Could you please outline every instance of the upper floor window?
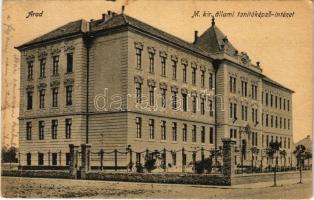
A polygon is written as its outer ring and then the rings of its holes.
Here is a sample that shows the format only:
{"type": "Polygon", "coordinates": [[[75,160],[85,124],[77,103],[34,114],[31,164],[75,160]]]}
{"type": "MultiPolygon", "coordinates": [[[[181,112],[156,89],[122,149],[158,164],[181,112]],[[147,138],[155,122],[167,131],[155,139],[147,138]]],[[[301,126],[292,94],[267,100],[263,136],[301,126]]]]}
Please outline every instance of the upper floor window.
{"type": "Polygon", "coordinates": [[[183,82],[186,83],[187,81],[187,65],[185,64],[183,64],[183,82]]]}
{"type": "Polygon", "coordinates": [[[201,143],[205,143],[205,126],[202,126],[201,129],[201,143]]]}
{"type": "Polygon", "coordinates": [[[67,71],[65,72],[69,73],[72,73],[73,71],[73,53],[67,53],[67,71]]]}
{"type": "Polygon", "coordinates": [[[183,108],[183,111],[186,112],[187,112],[187,103],[188,105],[187,98],[187,94],[182,94],[182,102],[183,106],[182,104],[183,108]]]}
{"type": "Polygon", "coordinates": [[[209,110],[209,114],[212,118],[214,113],[213,106],[213,100],[209,99],[211,100],[208,100],[209,110]]]}
{"type": "Polygon", "coordinates": [[[27,94],[27,110],[31,110],[32,109],[33,101],[33,92],[32,91],[28,91],[27,94]]]}
{"type": "Polygon", "coordinates": [[[71,86],[66,86],[66,105],[72,105],[72,91],[73,87],[71,86]]]}
{"type": "Polygon", "coordinates": [[[177,61],[173,60],[172,71],[172,79],[175,80],[177,79],[177,61]]]}
{"type": "Polygon", "coordinates": [[[72,134],[72,119],[66,119],[65,122],[66,126],[65,131],[65,135],[66,139],[70,139],[72,134]]]}
{"type": "Polygon", "coordinates": [[[187,124],[183,124],[182,133],[182,138],[183,142],[187,142],[187,124]]]}
{"type": "Polygon", "coordinates": [[[283,110],[286,110],[286,99],[284,99],[283,102],[283,110]]]}
{"type": "Polygon", "coordinates": [[[290,102],[291,101],[287,100],[287,107],[288,113],[290,110],[290,102]]]}
{"type": "Polygon", "coordinates": [[[172,141],[177,141],[177,124],[178,123],[174,122],[172,124],[172,141]]]}
{"type": "Polygon", "coordinates": [[[275,96],[275,108],[279,107],[278,106],[278,98],[279,97],[275,96]]]}
{"type": "Polygon", "coordinates": [[[195,113],[196,113],[197,107],[197,100],[196,96],[193,96],[192,99],[192,112],[195,113]]]}
{"type": "Polygon", "coordinates": [[[193,67],[192,70],[192,84],[195,85],[196,85],[196,68],[193,67]]]}
{"type": "Polygon", "coordinates": [[[192,128],[192,142],[194,142],[195,143],[197,139],[195,138],[197,137],[196,130],[196,125],[193,125],[192,128]]]}
{"type": "Polygon", "coordinates": [[[201,110],[201,114],[204,115],[205,113],[205,98],[201,98],[201,103],[200,101],[201,106],[200,104],[201,110]]]}
{"type": "Polygon", "coordinates": [[[149,119],[149,136],[151,140],[152,138],[152,141],[155,137],[154,138],[155,132],[155,123],[154,119],[149,119]]]}
{"type": "Polygon", "coordinates": [[[39,121],[39,140],[44,140],[44,121],[39,121]]]}
{"type": "Polygon", "coordinates": [[[177,92],[173,91],[172,94],[172,109],[175,110],[177,109],[177,92]]]}
{"type": "Polygon", "coordinates": [[[155,102],[155,87],[151,86],[149,86],[149,100],[150,104],[149,102],[150,106],[154,106],[155,102]]]}
{"type": "Polygon", "coordinates": [[[205,87],[205,71],[201,71],[201,87],[205,87]]]}
{"type": "Polygon", "coordinates": [[[136,117],[136,138],[142,138],[142,118],[140,117],[136,117]]]}
{"type": "Polygon", "coordinates": [[[39,108],[41,109],[45,107],[45,90],[43,89],[42,88],[39,92],[39,108]]]}
{"type": "Polygon", "coordinates": [[[33,65],[34,61],[29,61],[28,64],[27,79],[29,80],[33,80],[33,65]]]}
{"type": "Polygon", "coordinates": [[[142,61],[142,49],[136,48],[136,57],[137,65],[137,69],[141,69],[142,61]]]}
{"type": "Polygon", "coordinates": [[[282,97],[280,97],[279,100],[279,108],[281,111],[282,107],[282,97]]]}
{"type": "Polygon", "coordinates": [[[233,103],[230,103],[230,112],[229,110],[230,118],[231,118],[235,120],[237,119],[237,104],[233,103]]]}
{"type": "Polygon", "coordinates": [[[53,88],[52,91],[52,107],[58,107],[58,88],[53,88]]]}
{"type": "Polygon", "coordinates": [[[242,104],[242,120],[247,121],[248,111],[248,107],[247,106],[243,106],[242,104]]]}
{"type": "Polygon", "coordinates": [[[265,103],[267,107],[268,105],[268,93],[266,93],[265,96],[265,103]]]}
{"type": "Polygon", "coordinates": [[[209,89],[212,89],[213,87],[213,73],[209,73],[208,84],[209,82],[209,89]]]}
{"type": "Polygon", "coordinates": [[[274,95],[270,94],[270,106],[273,107],[273,96],[274,95]]]}
{"type": "Polygon", "coordinates": [[[142,84],[140,83],[136,83],[136,103],[141,103],[142,99],[142,84]]]}
{"type": "Polygon", "coordinates": [[[46,64],[46,58],[42,58],[44,59],[40,59],[40,78],[45,78],[46,64]]]}
{"type": "Polygon", "coordinates": [[[154,73],[154,53],[150,52],[149,53],[149,71],[150,73],[154,73]]]}
{"type": "Polygon", "coordinates": [[[32,138],[32,122],[27,122],[26,125],[26,140],[31,140],[32,138]]]}
{"type": "Polygon", "coordinates": [[[252,92],[251,90],[252,94],[252,99],[257,100],[257,86],[253,84],[252,85],[252,92]]]}
{"type": "Polygon", "coordinates": [[[161,76],[164,76],[165,78],[166,74],[166,57],[161,57],[161,76]]]}
{"type": "Polygon", "coordinates": [[[214,128],[212,127],[210,127],[209,132],[209,143],[212,144],[214,143],[214,128]]]}
{"type": "Polygon", "coordinates": [[[58,75],[59,71],[59,56],[53,56],[53,75],[58,75]]]}
{"type": "Polygon", "coordinates": [[[236,78],[231,76],[229,78],[229,91],[232,93],[236,93],[236,78]]]}
{"type": "Polygon", "coordinates": [[[166,99],[166,92],[167,90],[163,88],[161,90],[161,104],[163,108],[166,108],[166,102],[167,104],[166,99]]]}
{"type": "Polygon", "coordinates": [[[242,85],[241,90],[241,92],[242,96],[246,97],[247,95],[247,82],[245,81],[241,81],[241,87],[242,85]]]}
{"type": "Polygon", "coordinates": [[[161,121],[161,140],[165,141],[166,139],[166,121],[161,121]]]}
{"type": "Polygon", "coordinates": [[[52,120],[51,133],[52,131],[52,139],[57,139],[57,134],[58,124],[58,120],[52,120]]]}
{"type": "Polygon", "coordinates": [[[44,165],[44,154],[42,153],[38,153],[38,165],[44,165]]]}

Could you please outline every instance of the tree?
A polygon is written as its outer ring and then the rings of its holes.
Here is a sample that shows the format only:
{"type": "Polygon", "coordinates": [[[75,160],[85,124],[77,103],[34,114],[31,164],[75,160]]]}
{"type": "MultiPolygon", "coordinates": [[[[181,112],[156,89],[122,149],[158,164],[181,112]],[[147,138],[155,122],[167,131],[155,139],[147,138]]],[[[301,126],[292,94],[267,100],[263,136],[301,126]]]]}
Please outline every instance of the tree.
{"type": "Polygon", "coordinates": [[[17,163],[18,161],[18,159],[16,157],[16,149],[15,147],[11,147],[7,148],[8,147],[2,147],[2,151],[1,156],[2,154],[2,160],[1,158],[2,163],[17,163]]]}
{"type": "Polygon", "coordinates": [[[302,183],[302,161],[304,158],[305,154],[305,150],[306,150],[305,146],[300,144],[301,145],[296,146],[296,148],[293,153],[295,154],[297,161],[300,173],[300,179],[299,183],[302,183]]]}
{"type": "Polygon", "coordinates": [[[271,141],[269,144],[269,148],[266,149],[266,152],[267,156],[273,160],[274,156],[276,160],[275,167],[273,168],[274,170],[274,185],[272,186],[277,186],[276,175],[278,163],[278,155],[276,155],[280,150],[281,142],[275,141],[276,142],[271,141]]]}

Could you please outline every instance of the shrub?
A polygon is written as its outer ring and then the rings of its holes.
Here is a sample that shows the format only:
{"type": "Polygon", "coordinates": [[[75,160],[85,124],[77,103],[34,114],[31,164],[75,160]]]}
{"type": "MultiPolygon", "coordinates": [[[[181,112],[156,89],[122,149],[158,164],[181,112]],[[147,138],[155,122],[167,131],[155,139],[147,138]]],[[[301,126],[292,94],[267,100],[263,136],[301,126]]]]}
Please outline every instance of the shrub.
{"type": "Polygon", "coordinates": [[[136,165],[136,172],[141,173],[143,173],[143,167],[141,163],[137,162],[136,165]]]}
{"type": "Polygon", "coordinates": [[[195,164],[195,172],[199,174],[205,173],[204,172],[205,168],[204,167],[204,161],[196,161],[195,164]]]}
{"type": "Polygon", "coordinates": [[[151,159],[147,159],[144,165],[148,172],[150,172],[155,169],[156,169],[156,159],[150,158],[151,159]]]}

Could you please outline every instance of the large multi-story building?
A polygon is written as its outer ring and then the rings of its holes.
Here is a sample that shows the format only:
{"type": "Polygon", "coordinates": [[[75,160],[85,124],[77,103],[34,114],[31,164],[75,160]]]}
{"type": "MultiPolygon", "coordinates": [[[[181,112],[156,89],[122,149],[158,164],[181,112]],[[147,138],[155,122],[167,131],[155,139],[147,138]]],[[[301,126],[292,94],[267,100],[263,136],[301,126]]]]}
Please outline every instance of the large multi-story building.
{"type": "MultiPolygon", "coordinates": [[[[109,11],[98,20],[78,20],[67,24],[18,47],[21,55],[19,139],[21,166],[66,166],[69,161],[69,144],[79,145],[84,144],[91,144],[90,155],[92,168],[100,165],[98,152],[102,149],[106,152],[116,149],[120,152],[125,152],[127,148],[134,150],[133,159],[142,163],[145,156],[141,152],[166,149],[167,166],[178,169],[192,161],[193,151],[219,149],[222,145],[221,138],[235,138],[244,160],[248,159],[251,147],[266,148],[271,141],[282,141],[282,147],[289,151],[292,140],[292,91],[264,75],[259,64],[253,65],[246,53],[238,51],[217,27],[213,19],[210,27],[200,36],[195,30],[195,40],[192,44],[124,14],[118,14],[109,11]],[[174,153],[183,148],[187,151],[181,153],[174,153]]],[[[119,166],[128,166],[129,155],[119,154],[118,160],[119,166]]],[[[113,154],[106,154],[104,159],[107,166],[114,166],[113,154]]],[[[258,161],[263,156],[261,151],[254,159],[258,161]]],[[[197,154],[198,160],[202,154],[197,154]]]]}

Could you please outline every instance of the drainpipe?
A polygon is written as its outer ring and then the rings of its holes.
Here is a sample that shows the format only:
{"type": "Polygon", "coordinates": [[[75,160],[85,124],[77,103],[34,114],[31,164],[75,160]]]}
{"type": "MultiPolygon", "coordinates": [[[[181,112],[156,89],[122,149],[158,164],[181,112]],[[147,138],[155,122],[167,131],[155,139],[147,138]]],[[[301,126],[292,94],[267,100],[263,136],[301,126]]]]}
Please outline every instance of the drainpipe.
{"type": "MultiPolygon", "coordinates": [[[[215,91],[214,95],[215,111],[215,140],[215,152],[217,152],[217,125],[218,127],[217,122],[217,97],[216,99],[217,91],[217,72],[220,64],[220,60],[216,60],[218,59],[214,60],[213,64],[215,77],[214,78],[214,84],[215,88],[214,92],[215,91]]],[[[217,153],[215,153],[215,163],[217,166],[217,153]]]]}

